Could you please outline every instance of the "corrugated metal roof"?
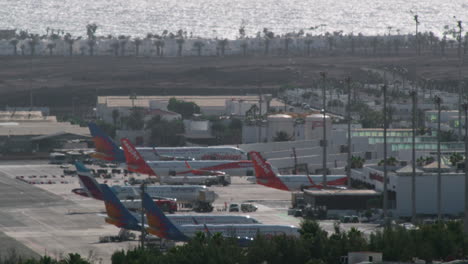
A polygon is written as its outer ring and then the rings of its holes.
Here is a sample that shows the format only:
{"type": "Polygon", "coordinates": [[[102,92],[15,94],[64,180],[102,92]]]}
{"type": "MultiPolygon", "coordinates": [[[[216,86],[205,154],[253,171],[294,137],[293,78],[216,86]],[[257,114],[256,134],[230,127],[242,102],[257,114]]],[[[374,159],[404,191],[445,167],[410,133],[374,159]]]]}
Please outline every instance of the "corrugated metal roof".
{"type": "Polygon", "coordinates": [[[77,134],[85,136],[89,136],[90,135],[89,131],[87,127],[82,127],[65,122],[20,122],[15,124],[9,123],[2,123],[5,124],[9,124],[3,126],[0,121],[0,136],[35,136],[48,135],[61,132],[68,133],[77,134]]]}
{"type": "MultiPolygon", "coordinates": [[[[98,104],[103,104],[109,107],[132,107],[133,105],[137,107],[149,107],[151,101],[157,101],[168,102],[172,98],[189,102],[193,102],[202,107],[225,107],[226,100],[241,100],[251,102],[258,102],[259,98],[255,95],[251,96],[232,96],[226,95],[228,96],[138,96],[132,101],[129,96],[98,96],[98,104]]],[[[275,107],[282,106],[285,104],[275,99],[272,99],[270,106],[275,107]]]]}

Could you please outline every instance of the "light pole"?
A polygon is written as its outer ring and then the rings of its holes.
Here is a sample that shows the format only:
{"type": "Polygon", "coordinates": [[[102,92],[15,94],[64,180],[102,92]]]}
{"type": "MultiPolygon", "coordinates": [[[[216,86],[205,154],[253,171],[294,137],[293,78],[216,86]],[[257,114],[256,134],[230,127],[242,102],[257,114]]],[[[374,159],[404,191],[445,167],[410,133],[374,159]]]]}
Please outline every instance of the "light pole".
{"type": "Polygon", "coordinates": [[[135,108],[134,100],[138,98],[137,97],[136,93],[132,92],[129,98],[132,100],[132,108],[135,108]]]}
{"type": "Polygon", "coordinates": [[[383,111],[384,127],[383,131],[384,143],[384,165],[383,172],[384,174],[383,179],[384,177],[383,190],[384,194],[383,195],[383,206],[384,222],[386,226],[388,223],[388,197],[387,184],[388,180],[387,169],[387,107],[386,96],[387,90],[387,86],[386,84],[382,86],[383,94],[383,111]]]}
{"type": "Polygon", "coordinates": [[[416,91],[413,91],[409,93],[412,98],[412,172],[411,185],[412,219],[412,223],[416,225],[416,150],[415,142],[416,132],[416,125],[417,103],[417,95],[416,91]]]}
{"type": "Polygon", "coordinates": [[[465,235],[468,234],[468,103],[465,102],[462,107],[463,107],[465,116],[465,139],[464,137],[465,145],[465,166],[464,170],[465,174],[465,192],[464,196],[465,200],[464,215],[464,229],[465,235]]]}
{"type": "Polygon", "coordinates": [[[440,130],[441,119],[440,121],[441,115],[441,104],[442,100],[439,96],[435,96],[434,100],[437,107],[438,114],[437,119],[438,124],[437,125],[437,161],[438,165],[437,176],[437,208],[438,220],[440,221],[442,217],[441,212],[441,153],[440,144],[441,138],[440,134],[441,128],[440,130]]]}
{"type": "Polygon", "coordinates": [[[323,115],[323,138],[322,142],[323,156],[323,164],[322,168],[323,174],[323,184],[322,182],[323,187],[327,187],[327,145],[326,124],[326,77],[326,73],[324,72],[320,72],[323,81],[322,82],[322,90],[323,102],[322,107],[323,105],[322,111],[321,111],[323,115]]]}
{"type": "Polygon", "coordinates": [[[142,224],[140,240],[141,245],[141,249],[144,250],[145,245],[145,241],[146,231],[144,227],[145,226],[144,223],[144,213],[143,198],[145,191],[145,183],[143,182],[140,187],[141,189],[141,198],[140,196],[141,202],[141,226],[142,224]]]}
{"type": "Polygon", "coordinates": [[[351,131],[351,78],[347,76],[346,80],[347,86],[347,93],[348,91],[347,100],[347,143],[348,147],[347,152],[347,172],[346,170],[347,176],[347,184],[350,189],[351,185],[351,162],[352,158],[351,131]]]}

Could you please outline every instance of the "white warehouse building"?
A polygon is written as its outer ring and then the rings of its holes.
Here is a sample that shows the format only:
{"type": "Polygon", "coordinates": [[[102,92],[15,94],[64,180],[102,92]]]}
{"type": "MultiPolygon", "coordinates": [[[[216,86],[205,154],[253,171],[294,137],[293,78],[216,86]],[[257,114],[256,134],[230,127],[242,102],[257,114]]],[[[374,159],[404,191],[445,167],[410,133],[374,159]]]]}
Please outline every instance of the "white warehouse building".
{"type": "MultiPolygon", "coordinates": [[[[389,200],[389,205],[395,216],[400,217],[409,217],[412,215],[411,208],[411,182],[412,168],[410,165],[403,167],[399,165],[397,166],[389,166],[388,180],[389,200]]],[[[418,167],[416,171],[416,211],[418,215],[437,215],[437,163],[434,162],[423,167],[418,167]]],[[[442,192],[442,214],[447,215],[458,215],[464,212],[464,194],[465,178],[464,173],[458,172],[443,163],[441,166],[442,192]]],[[[382,166],[369,165],[361,169],[352,169],[352,177],[353,182],[357,182],[364,183],[378,191],[383,192],[383,172],[382,166]]]]}

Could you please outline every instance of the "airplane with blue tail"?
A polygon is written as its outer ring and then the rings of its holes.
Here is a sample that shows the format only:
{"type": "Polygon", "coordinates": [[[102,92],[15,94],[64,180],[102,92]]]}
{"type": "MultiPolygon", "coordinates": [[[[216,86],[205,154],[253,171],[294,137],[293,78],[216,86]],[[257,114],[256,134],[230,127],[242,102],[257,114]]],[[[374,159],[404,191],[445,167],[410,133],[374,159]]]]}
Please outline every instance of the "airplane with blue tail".
{"type": "Polygon", "coordinates": [[[119,163],[124,163],[126,162],[124,153],[122,149],[101,129],[94,123],[89,123],[88,125],[90,132],[92,136],[92,139],[95,145],[96,152],[91,155],[93,158],[119,163]]]}
{"type": "MultiPolygon", "coordinates": [[[[129,210],[126,208],[112,191],[106,184],[101,184],[100,187],[102,191],[107,215],[105,219],[106,223],[108,223],[117,226],[115,227],[123,228],[128,230],[141,231],[142,226],[135,216],[131,214],[129,210]]],[[[154,204],[154,201],[150,198],[150,202],[154,204]]]]}
{"type": "MultiPolygon", "coordinates": [[[[108,223],[124,229],[139,231],[141,230],[140,214],[130,212],[123,204],[106,184],[100,184],[99,186],[102,191],[107,214],[106,221],[108,223]]],[[[214,224],[237,223],[257,223],[259,222],[249,216],[237,215],[238,216],[230,215],[200,215],[169,215],[168,219],[176,225],[195,224],[214,224]]],[[[148,195],[149,201],[156,205],[148,195]]],[[[145,227],[146,222],[144,222],[145,227]]]]}

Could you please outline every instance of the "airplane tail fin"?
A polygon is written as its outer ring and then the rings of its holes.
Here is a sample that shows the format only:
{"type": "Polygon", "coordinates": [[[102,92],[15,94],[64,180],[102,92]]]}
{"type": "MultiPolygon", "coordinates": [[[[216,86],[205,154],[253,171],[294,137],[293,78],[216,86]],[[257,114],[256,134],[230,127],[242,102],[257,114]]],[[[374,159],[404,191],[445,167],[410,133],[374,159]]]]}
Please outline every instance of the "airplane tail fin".
{"type": "Polygon", "coordinates": [[[84,166],[81,162],[75,162],[75,165],[80,183],[85,191],[88,193],[88,196],[98,200],[103,200],[103,194],[101,188],[89,169],[84,166]]]}
{"type": "Polygon", "coordinates": [[[108,161],[125,162],[125,157],[123,152],[115,142],[101,129],[94,123],[89,123],[88,125],[93,141],[95,145],[96,151],[92,156],[95,158],[104,160],[108,161]]]}
{"type": "Polygon", "coordinates": [[[289,190],[289,188],[281,181],[273,170],[270,164],[262,157],[260,153],[252,150],[249,154],[253,164],[255,172],[257,184],[265,185],[266,186],[276,188],[282,190],[289,190]]]}
{"type": "Polygon", "coordinates": [[[124,152],[127,165],[129,171],[145,174],[149,175],[150,176],[157,176],[153,169],[150,167],[137,150],[133,145],[128,139],[125,138],[121,140],[121,141],[124,152]]]}
{"type": "Polygon", "coordinates": [[[162,238],[171,240],[180,241],[185,241],[189,239],[168,219],[160,208],[156,204],[146,192],[143,196],[143,204],[146,214],[148,226],[147,231],[152,234],[162,238]]]}
{"type": "Polygon", "coordinates": [[[107,224],[108,223],[116,226],[120,228],[123,228],[131,230],[140,230],[141,226],[139,222],[120,201],[117,197],[112,191],[106,184],[101,184],[100,186],[103,192],[103,194],[107,216],[105,220],[107,224]]]}

